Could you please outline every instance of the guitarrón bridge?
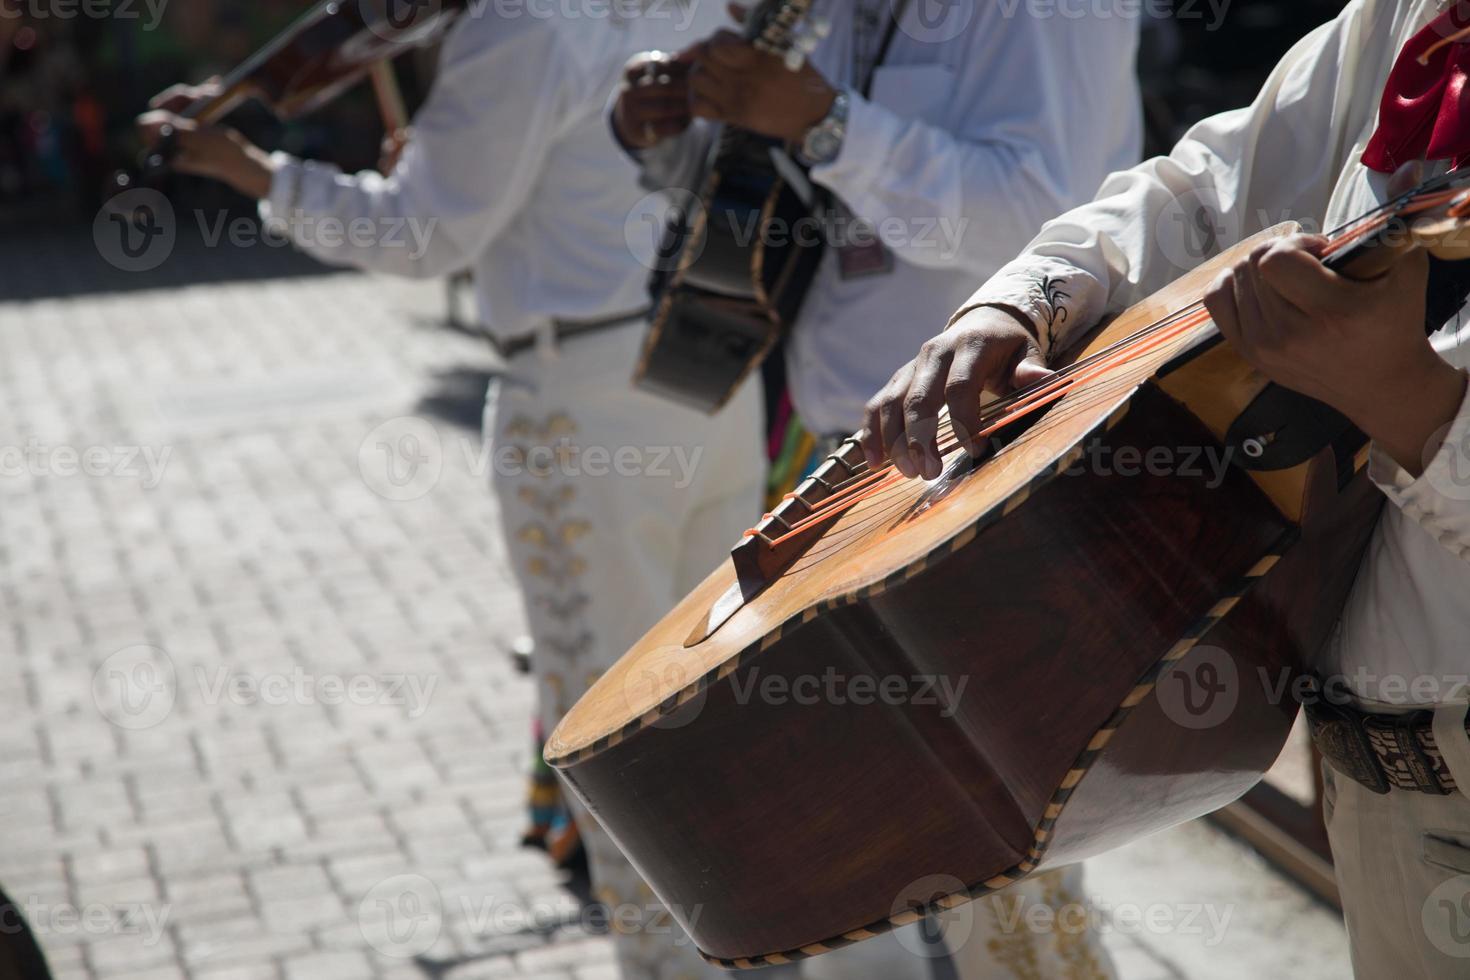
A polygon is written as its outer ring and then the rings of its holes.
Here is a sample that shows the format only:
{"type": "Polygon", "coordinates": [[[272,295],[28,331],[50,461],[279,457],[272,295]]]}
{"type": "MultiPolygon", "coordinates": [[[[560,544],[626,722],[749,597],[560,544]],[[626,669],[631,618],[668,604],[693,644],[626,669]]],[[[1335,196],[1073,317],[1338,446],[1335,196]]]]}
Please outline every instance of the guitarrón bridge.
{"type": "Polygon", "coordinates": [[[686,649],[706,640],[739,610],[791,567],[836,519],[847,511],[843,506],[832,508],[815,520],[811,519],[820,504],[866,470],[863,451],[856,438],[849,438],[752,530],[732,549],[731,556],[737,576],[737,583],[712,606],[706,619],[685,642],[686,649]]]}

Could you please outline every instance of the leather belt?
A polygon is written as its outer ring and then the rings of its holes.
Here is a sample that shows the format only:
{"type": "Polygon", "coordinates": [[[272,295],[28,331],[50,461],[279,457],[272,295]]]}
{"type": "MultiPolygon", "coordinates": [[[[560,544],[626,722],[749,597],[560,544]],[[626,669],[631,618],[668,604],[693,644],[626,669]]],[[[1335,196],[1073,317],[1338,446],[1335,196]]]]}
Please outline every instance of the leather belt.
{"type": "Polygon", "coordinates": [[[1406,790],[1446,796],[1458,788],[1445,762],[1432,729],[1434,711],[1421,710],[1400,714],[1380,714],[1364,711],[1322,696],[1319,688],[1304,706],[1311,736],[1318,749],[1334,769],[1376,793],[1385,794],[1392,790],[1406,790]]]}
{"type": "MultiPolygon", "coordinates": [[[[651,311],[648,307],[590,320],[554,320],[551,326],[550,340],[559,346],[570,340],[646,318],[651,311]]],[[[491,336],[491,344],[502,358],[508,360],[535,348],[543,341],[541,332],[535,331],[515,337],[502,339],[491,336]]]]}

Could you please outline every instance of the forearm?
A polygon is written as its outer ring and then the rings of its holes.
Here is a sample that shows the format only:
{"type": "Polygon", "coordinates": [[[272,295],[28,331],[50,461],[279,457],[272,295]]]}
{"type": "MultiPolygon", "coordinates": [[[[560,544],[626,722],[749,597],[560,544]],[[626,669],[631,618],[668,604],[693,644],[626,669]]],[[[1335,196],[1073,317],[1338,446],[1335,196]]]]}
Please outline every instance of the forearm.
{"type": "Polygon", "coordinates": [[[1373,441],[1377,450],[1391,459],[1411,477],[1417,479],[1440,453],[1452,425],[1464,409],[1468,376],[1431,352],[1423,369],[1404,376],[1398,384],[1388,389],[1374,392],[1360,404],[1346,406],[1349,416],[1373,441]]]}
{"type": "Polygon", "coordinates": [[[391,178],[370,171],[349,175],[330,165],[297,159],[278,153],[271,158],[272,184],[260,207],[262,219],[286,234],[299,249],[328,264],[414,278],[428,278],[449,273],[473,259],[473,245],[458,231],[464,223],[417,193],[411,169],[402,166],[391,178]]]}
{"type": "Polygon", "coordinates": [[[274,170],[270,154],[258,147],[242,140],[239,154],[231,163],[226,173],[219,178],[243,195],[258,201],[266,199],[270,193],[274,170]]]}
{"type": "Polygon", "coordinates": [[[1093,201],[1047,223],[1022,255],[985,284],[955,318],[980,305],[1008,305],[1024,311],[1047,349],[1064,347],[1077,333],[1149,296],[1230,245],[1287,216],[1322,218],[1351,141],[1345,138],[1374,107],[1351,98],[1351,78],[1342,70],[1341,51],[1361,48],[1381,25],[1364,23],[1358,6],[1299,42],[1278,65],[1251,107],[1209,118],[1194,126],[1170,153],[1108,177],[1093,201]],[[1300,166],[1300,148],[1304,142],[1332,151],[1309,167],[1300,166]]]}
{"type": "Polygon", "coordinates": [[[1453,554],[1470,561],[1470,399],[1465,398],[1467,385],[1465,372],[1445,364],[1435,379],[1406,379],[1403,391],[1385,392],[1380,410],[1357,421],[1375,440],[1370,459],[1369,474],[1396,507],[1453,554]]]}

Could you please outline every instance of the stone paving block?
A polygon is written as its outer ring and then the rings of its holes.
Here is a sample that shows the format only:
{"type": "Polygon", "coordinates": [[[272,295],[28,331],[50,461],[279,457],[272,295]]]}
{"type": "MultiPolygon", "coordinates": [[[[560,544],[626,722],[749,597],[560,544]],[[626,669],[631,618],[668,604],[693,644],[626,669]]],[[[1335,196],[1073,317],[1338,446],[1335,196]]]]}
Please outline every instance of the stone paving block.
{"type": "Polygon", "coordinates": [[[119,879],[134,879],[151,874],[150,862],[145,847],[130,846],[102,848],[86,853],[73,853],[71,860],[71,872],[80,887],[84,888],[92,884],[119,879]]]}
{"type": "Polygon", "coordinates": [[[511,957],[496,957],[484,959],[473,960],[450,970],[446,980],[502,980],[509,977],[515,977],[519,980],[525,980],[511,957]]]}
{"type": "Polygon", "coordinates": [[[483,840],[472,832],[451,835],[414,838],[406,841],[406,850],[412,862],[424,868],[452,867],[465,858],[485,853],[488,849],[483,840]]]}
{"type": "Polygon", "coordinates": [[[398,840],[391,831],[383,817],[375,812],[324,816],[314,821],[310,840],[284,848],[294,859],[306,856],[327,857],[338,854],[350,854],[395,848],[398,840]]]}
{"type": "Polygon", "coordinates": [[[146,906],[151,910],[161,909],[164,905],[158,880],[152,877],[135,877],[137,878],[97,880],[85,883],[79,882],[74,885],[73,893],[79,906],[101,906],[122,909],[146,906]]]}
{"type": "Polygon", "coordinates": [[[129,972],[112,976],[108,980],[186,980],[186,975],[178,966],[167,966],[138,972],[129,972]]]}
{"type": "Polygon", "coordinates": [[[281,974],[273,961],[255,964],[196,968],[189,972],[190,980],[281,980],[281,974]]]}
{"type": "Polygon", "coordinates": [[[154,936],[144,934],[112,936],[87,944],[86,957],[97,976],[112,977],[120,974],[170,966],[175,962],[175,951],[171,937],[166,934],[154,936]]]}
{"type": "Polygon", "coordinates": [[[290,845],[304,840],[307,836],[306,824],[291,795],[282,791],[265,794],[255,794],[242,798],[231,798],[223,808],[230,835],[240,848],[246,851],[257,851],[290,845]]]}
{"type": "Polygon", "coordinates": [[[318,953],[305,956],[288,958],[284,964],[284,980],[363,980],[372,974],[368,958],[362,951],[318,953]]]}
{"type": "Polygon", "coordinates": [[[177,875],[165,879],[166,899],[176,921],[193,923],[201,921],[236,918],[251,914],[254,907],[252,898],[245,885],[243,874],[236,870],[189,877],[177,875]]]}
{"type": "Polygon", "coordinates": [[[473,836],[474,832],[463,808],[448,799],[436,802],[396,808],[390,812],[389,819],[397,832],[403,839],[411,841],[443,836],[473,836]]]}
{"type": "Polygon", "coordinates": [[[182,960],[190,972],[222,966],[253,966],[281,957],[308,952],[312,945],[306,932],[271,933],[266,931],[262,922],[251,915],[211,922],[181,923],[177,929],[182,960]]]}
{"type": "MultiPolygon", "coordinates": [[[[620,974],[615,964],[610,963],[579,967],[574,972],[574,980],[620,980],[620,974]]],[[[1128,975],[1126,980],[1136,980],[1132,976],[1128,975]]]]}

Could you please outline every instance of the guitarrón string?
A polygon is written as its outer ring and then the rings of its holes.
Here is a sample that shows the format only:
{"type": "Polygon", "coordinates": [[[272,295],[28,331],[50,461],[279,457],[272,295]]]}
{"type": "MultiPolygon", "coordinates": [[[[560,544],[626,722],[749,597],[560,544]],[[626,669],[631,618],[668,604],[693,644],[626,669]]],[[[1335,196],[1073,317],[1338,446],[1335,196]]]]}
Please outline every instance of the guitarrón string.
{"type": "MultiPolygon", "coordinates": [[[[941,458],[964,445],[977,443],[1065,397],[1074,390],[1100,379],[1099,389],[1106,385],[1108,375],[1204,325],[1210,317],[1201,300],[1144,327],[1137,332],[1041,380],[991,403],[981,415],[979,430],[967,440],[960,437],[949,419],[938,426],[937,449],[941,458]]],[[[774,548],[813,527],[907,482],[892,463],[870,472],[865,461],[851,467],[851,476],[837,485],[829,496],[809,506],[809,514],[789,525],[786,531],[769,542],[774,548]]],[[[1336,257],[1386,227],[1394,216],[1407,217],[1452,202],[1464,192],[1457,187],[1437,190],[1434,184],[1419,192],[1385,204],[1329,234],[1327,257],[1336,257]]],[[[1450,209],[1450,218],[1470,215],[1470,198],[1450,209]]],[[[757,528],[745,532],[746,538],[762,534],[757,528]]],[[[790,493],[783,499],[800,499],[799,493],[790,493]]],[[[1453,173],[1435,183],[1450,183],[1453,173]]]]}

